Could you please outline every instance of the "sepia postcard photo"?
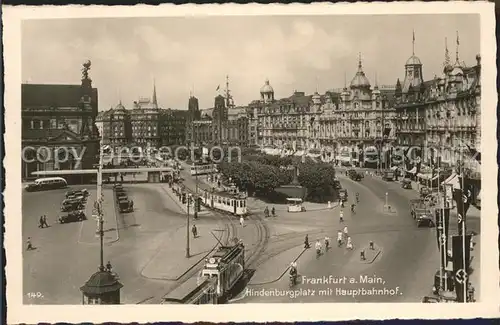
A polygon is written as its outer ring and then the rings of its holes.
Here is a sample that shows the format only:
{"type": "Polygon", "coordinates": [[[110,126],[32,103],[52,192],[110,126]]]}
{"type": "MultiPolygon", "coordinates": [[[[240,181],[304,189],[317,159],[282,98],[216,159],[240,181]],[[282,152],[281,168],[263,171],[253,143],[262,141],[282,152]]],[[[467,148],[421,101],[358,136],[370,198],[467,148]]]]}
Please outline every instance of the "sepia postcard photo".
{"type": "Polygon", "coordinates": [[[6,106],[5,122],[7,297],[9,322],[154,321],[238,321],[469,317],[499,315],[499,294],[497,204],[495,49],[493,3],[411,3],[390,4],[266,5],[95,7],[5,7],[4,25],[6,106]]]}

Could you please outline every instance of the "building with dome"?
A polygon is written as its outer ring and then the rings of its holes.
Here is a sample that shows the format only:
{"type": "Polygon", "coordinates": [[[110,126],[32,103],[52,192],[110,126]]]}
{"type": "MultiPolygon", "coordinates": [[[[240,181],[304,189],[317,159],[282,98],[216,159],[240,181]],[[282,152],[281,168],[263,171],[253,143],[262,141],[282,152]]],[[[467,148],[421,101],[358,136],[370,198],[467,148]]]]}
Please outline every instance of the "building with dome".
{"type": "MultiPolygon", "coordinates": [[[[344,157],[346,161],[352,160],[352,152],[356,153],[355,158],[360,150],[364,151],[384,139],[385,144],[395,141],[395,134],[396,112],[393,108],[394,89],[388,86],[380,90],[376,79],[373,87],[364,72],[360,56],[358,62],[358,69],[351,81],[349,87],[345,86],[339,93],[338,99],[335,103],[331,101],[323,104],[321,109],[322,113],[319,117],[317,125],[318,131],[312,142],[313,147],[329,147],[338,160],[344,157]]],[[[363,157],[358,157],[358,163],[363,166],[363,157]]]]}
{"type": "MultiPolygon", "coordinates": [[[[398,79],[396,93],[396,108],[398,116],[397,131],[397,144],[405,148],[414,147],[419,148],[417,154],[421,159],[421,163],[417,165],[415,172],[422,173],[434,165],[436,160],[431,157],[440,157],[442,168],[455,166],[458,161],[462,161],[470,179],[480,181],[480,164],[468,154],[472,150],[480,151],[481,135],[481,112],[480,108],[481,92],[480,72],[482,67],[479,54],[475,66],[468,66],[459,59],[459,42],[457,34],[457,47],[455,63],[451,63],[447,46],[445,50],[445,56],[442,74],[424,82],[422,75],[422,65],[419,59],[413,54],[405,65],[405,78],[402,85],[398,79]]],[[[476,186],[474,191],[479,192],[480,187],[476,186]]]]}
{"type": "Polygon", "coordinates": [[[253,101],[247,106],[253,123],[250,126],[250,138],[263,147],[275,148],[290,145],[294,146],[298,149],[305,150],[308,146],[312,124],[316,116],[320,114],[323,97],[316,93],[312,96],[306,96],[304,92],[300,92],[296,91],[289,97],[276,100],[274,94],[274,90],[267,78],[260,90],[260,99],[253,101]]]}

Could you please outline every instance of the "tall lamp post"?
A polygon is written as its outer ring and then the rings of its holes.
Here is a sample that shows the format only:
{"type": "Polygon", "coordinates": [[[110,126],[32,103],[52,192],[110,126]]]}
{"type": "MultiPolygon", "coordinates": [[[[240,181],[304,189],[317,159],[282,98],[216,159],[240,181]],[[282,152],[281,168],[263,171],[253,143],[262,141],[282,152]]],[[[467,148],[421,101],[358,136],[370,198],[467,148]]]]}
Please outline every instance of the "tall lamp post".
{"type": "Polygon", "coordinates": [[[189,237],[190,223],[189,216],[190,218],[189,209],[191,202],[191,195],[188,195],[186,199],[187,203],[187,214],[186,218],[187,222],[186,229],[186,258],[190,258],[190,242],[189,237]]]}
{"type": "Polygon", "coordinates": [[[82,304],[120,304],[120,290],[123,286],[118,280],[118,275],[112,271],[112,266],[109,261],[104,267],[103,241],[104,233],[103,226],[102,195],[102,178],[103,156],[102,150],[100,150],[100,155],[99,166],[97,176],[97,197],[94,206],[95,217],[98,222],[97,234],[100,239],[100,263],[98,269],[80,289],[83,295],[82,300],[82,304]]]}

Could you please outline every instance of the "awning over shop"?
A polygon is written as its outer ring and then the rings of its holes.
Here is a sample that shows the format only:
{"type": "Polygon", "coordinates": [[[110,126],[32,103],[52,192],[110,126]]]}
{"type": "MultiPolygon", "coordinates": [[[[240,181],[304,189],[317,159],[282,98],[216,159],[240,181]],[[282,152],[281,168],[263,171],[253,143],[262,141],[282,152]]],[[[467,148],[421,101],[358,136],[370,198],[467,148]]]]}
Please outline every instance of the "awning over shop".
{"type": "Polygon", "coordinates": [[[441,185],[452,184],[454,189],[459,189],[461,188],[460,179],[459,175],[454,172],[452,172],[452,174],[445,180],[441,183],[441,185]]]}
{"type": "Polygon", "coordinates": [[[414,167],[410,170],[406,172],[411,173],[413,174],[417,172],[417,168],[415,167],[414,167]]]}
{"type": "MultiPolygon", "coordinates": [[[[419,178],[427,180],[431,179],[432,175],[433,174],[423,173],[418,173],[417,176],[419,178]]],[[[437,176],[433,178],[433,179],[437,178],[437,176]]]]}

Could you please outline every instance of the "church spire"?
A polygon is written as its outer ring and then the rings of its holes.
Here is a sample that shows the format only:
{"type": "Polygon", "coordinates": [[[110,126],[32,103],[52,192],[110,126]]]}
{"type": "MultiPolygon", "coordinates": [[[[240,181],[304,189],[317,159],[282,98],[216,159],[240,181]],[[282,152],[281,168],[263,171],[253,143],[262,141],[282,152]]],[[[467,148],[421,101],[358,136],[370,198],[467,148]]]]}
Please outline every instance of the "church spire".
{"type": "Polygon", "coordinates": [[[362,65],[361,52],[359,52],[358,57],[358,71],[362,71],[362,65]]]}
{"type": "Polygon", "coordinates": [[[155,107],[156,108],[158,108],[157,97],[156,93],[156,89],[155,78],[153,81],[153,96],[152,100],[153,104],[155,107]]]}
{"type": "Polygon", "coordinates": [[[459,34],[457,30],[456,32],[456,64],[459,65],[460,65],[459,56],[459,44],[460,46],[459,38],[459,34]]]}

